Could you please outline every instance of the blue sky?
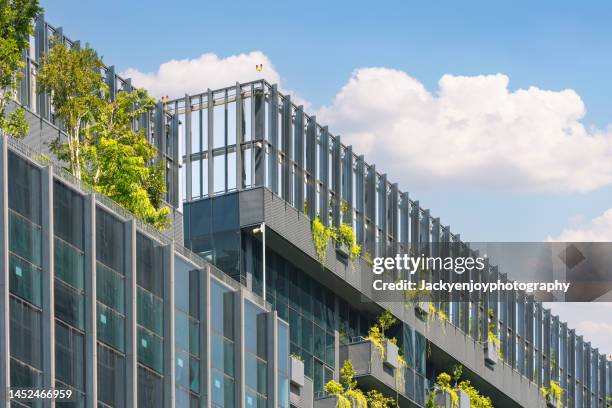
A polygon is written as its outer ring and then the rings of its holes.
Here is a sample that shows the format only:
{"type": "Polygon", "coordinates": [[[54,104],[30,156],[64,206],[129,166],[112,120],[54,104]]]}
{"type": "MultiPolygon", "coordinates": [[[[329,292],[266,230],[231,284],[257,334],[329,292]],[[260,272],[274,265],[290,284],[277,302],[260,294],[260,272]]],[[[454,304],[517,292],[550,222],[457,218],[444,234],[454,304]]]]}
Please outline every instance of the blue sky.
{"type": "MultiPolygon", "coordinates": [[[[297,3],[299,11],[283,2],[258,1],[210,2],[183,0],[175,7],[169,7],[167,1],[128,2],[122,1],[63,0],[52,2],[43,0],[47,19],[54,24],[64,26],[69,36],[92,44],[104,57],[106,63],[116,65],[118,72],[132,66],[146,72],[155,70],[161,63],[174,58],[191,58],[210,51],[222,57],[260,49],[272,60],[286,87],[296,91],[315,106],[329,103],[354,70],[361,67],[380,66],[405,70],[433,92],[442,74],[469,75],[504,73],[510,77],[510,89],[525,88],[532,85],[549,90],[575,89],[587,107],[585,125],[603,127],[612,122],[612,105],[607,101],[612,92],[612,81],[608,80],[612,67],[609,45],[612,41],[612,28],[607,22],[612,6],[601,1],[584,5],[573,2],[516,2],[504,5],[481,2],[460,3],[387,1],[369,2],[338,2],[312,1],[297,3]]],[[[605,188],[588,195],[492,193],[468,192],[458,189],[451,194],[403,186],[468,240],[539,240],[559,233],[572,218],[592,219],[606,210],[612,199],[612,189],[605,188]],[[507,215],[499,218],[500,209],[507,215]]]]}
{"type": "MultiPolygon", "coordinates": [[[[330,104],[356,70],[366,67],[382,67],[403,71],[420,82],[431,94],[436,95],[441,77],[446,74],[472,76],[501,73],[509,77],[509,92],[532,86],[551,91],[574,90],[586,107],[586,115],[580,121],[588,131],[607,128],[612,122],[612,82],[609,77],[612,70],[612,26],[609,22],[612,11],[612,3],[600,1],[583,4],[573,1],[561,1],[492,3],[485,1],[459,2],[355,1],[310,1],[293,3],[264,1],[145,1],[42,0],[47,20],[57,26],[62,26],[69,37],[90,43],[118,72],[133,68],[145,73],[156,71],[161,64],[172,59],[196,58],[204,53],[213,53],[221,58],[260,50],[274,65],[285,88],[296,92],[316,109],[330,104]]],[[[550,236],[556,237],[565,229],[608,228],[606,221],[590,223],[612,207],[612,183],[607,182],[585,191],[554,189],[535,189],[491,188],[451,182],[443,185],[399,185],[404,189],[467,240],[478,241],[538,241],[550,236]]],[[[593,160],[592,152],[584,150],[584,162],[593,160]]],[[[608,235],[612,237],[612,221],[608,235]]],[[[382,163],[376,168],[385,171],[382,163]]]]}

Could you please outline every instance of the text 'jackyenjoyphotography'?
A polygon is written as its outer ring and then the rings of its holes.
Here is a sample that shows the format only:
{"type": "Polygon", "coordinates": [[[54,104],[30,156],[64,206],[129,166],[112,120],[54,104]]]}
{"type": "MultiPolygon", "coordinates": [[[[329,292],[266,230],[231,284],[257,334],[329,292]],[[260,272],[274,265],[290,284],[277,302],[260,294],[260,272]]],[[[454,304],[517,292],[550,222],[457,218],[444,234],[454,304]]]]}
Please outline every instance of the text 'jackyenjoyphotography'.
{"type": "Polygon", "coordinates": [[[445,282],[441,280],[436,282],[429,282],[425,280],[420,280],[419,282],[406,280],[404,279],[397,282],[385,282],[381,279],[374,279],[372,285],[374,291],[410,291],[417,290],[435,292],[435,291],[448,293],[465,291],[466,292],[475,292],[492,293],[498,291],[523,291],[527,293],[532,293],[536,291],[555,292],[561,292],[565,293],[569,290],[571,283],[561,282],[556,280],[553,282],[503,282],[499,280],[496,282],[476,282],[472,280],[465,282],[445,282]]]}

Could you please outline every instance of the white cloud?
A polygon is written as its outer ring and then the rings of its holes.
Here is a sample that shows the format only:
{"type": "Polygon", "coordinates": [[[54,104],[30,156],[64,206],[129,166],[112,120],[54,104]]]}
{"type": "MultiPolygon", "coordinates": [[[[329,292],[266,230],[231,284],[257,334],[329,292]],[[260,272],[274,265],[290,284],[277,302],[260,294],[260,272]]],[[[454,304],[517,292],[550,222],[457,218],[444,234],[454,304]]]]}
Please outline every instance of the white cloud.
{"type": "Polygon", "coordinates": [[[272,83],[280,83],[280,76],[268,57],[260,51],[254,51],[249,53],[245,53],[222,58],[212,53],[206,53],[194,59],[171,60],[161,64],[156,72],[145,73],[133,68],[129,68],[120,74],[124,77],[132,78],[133,84],[138,87],[145,87],[153,96],[160,97],[168,95],[172,98],[177,98],[189,94],[201,93],[208,88],[215,89],[230,86],[238,82],[247,82],[259,79],[265,79],[272,83]],[[263,71],[257,71],[255,65],[263,63],[263,71]]]}
{"type": "Polygon", "coordinates": [[[612,209],[607,209],[602,215],[595,218],[583,225],[565,229],[555,238],[548,237],[548,241],[573,242],[612,242],[612,209]]]}
{"type": "Polygon", "coordinates": [[[547,91],[534,87],[512,91],[508,90],[509,78],[501,74],[472,77],[445,75],[439,80],[437,93],[431,93],[417,80],[402,71],[383,68],[363,68],[355,71],[349,81],[337,94],[331,104],[320,109],[317,116],[332,132],[343,136],[343,141],[354,145],[357,152],[365,153],[368,160],[379,165],[380,169],[390,174],[390,178],[404,185],[437,188],[451,186],[530,191],[586,192],[612,183],[612,132],[587,131],[581,121],[585,113],[585,107],[581,99],[573,90],[547,91]]]}

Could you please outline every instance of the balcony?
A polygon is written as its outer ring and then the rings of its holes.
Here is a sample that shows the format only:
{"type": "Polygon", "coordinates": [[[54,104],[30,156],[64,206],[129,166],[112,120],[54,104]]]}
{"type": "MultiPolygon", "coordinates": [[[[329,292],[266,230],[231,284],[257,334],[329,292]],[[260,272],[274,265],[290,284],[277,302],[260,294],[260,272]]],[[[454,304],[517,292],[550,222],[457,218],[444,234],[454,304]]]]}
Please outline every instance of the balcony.
{"type": "MultiPolygon", "coordinates": [[[[351,360],[355,373],[355,377],[360,388],[366,392],[371,389],[376,389],[385,395],[391,397],[396,398],[401,407],[410,407],[417,406],[406,394],[406,389],[403,368],[397,367],[397,357],[393,358],[393,350],[383,353],[374,343],[369,340],[360,337],[352,339],[350,344],[340,346],[339,354],[340,358],[340,367],[346,359],[351,360]]],[[[318,400],[317,406],[323,406],[330,397],[322,400],[318,400]]],[[[392,348],[388,344],[387,348],[392,348]]]]}

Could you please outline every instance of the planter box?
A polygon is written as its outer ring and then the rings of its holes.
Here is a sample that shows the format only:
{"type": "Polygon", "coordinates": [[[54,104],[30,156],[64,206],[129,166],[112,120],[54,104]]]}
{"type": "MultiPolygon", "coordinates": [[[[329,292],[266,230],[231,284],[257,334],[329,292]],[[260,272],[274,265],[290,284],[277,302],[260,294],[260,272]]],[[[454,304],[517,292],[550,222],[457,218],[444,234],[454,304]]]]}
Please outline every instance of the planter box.
{"type": "Polygon", "coordinates": [[[484,351],[485,353],[485,360],[488,364],[493,365],[497,364],[498,358],[498,348],[496,344],[492,341],[488,340],[484,351]]]}
{"type": "Polygon", "coordinates": [[[459,407],[457,408],[470,408],[471,404],[470,398],[468,394],[465,391],[461,390],[457,390],[457,392],[459,399],[459,407]]]}
{"type": "Polygon", "coordinates": [[[435,399],[434,398],[435,406],[435,407],[444,408],[453,408],[452,401],[452,399],[450,395],[447,391],[440,390],[436,390],[435,399]]]}
{"type": "Polygon", "coordinates": [[[290,360],[291,382],[295,385],[299,387],[304,387],[304,362],[292,356],[291,356],[290,360]]]}
{"type": "MultiPolygon", "coordinates": [[[[435,406],[445,408],[455,408],[452,403],[452,399],[450,394],[446,391],[441,390],[437,390],[435,397],[435,406]]],[[[470,408],[470,399],[467,393],[462,390],[456,390],[458,398],[458,404],[457,408],[470,408]]]]}
{"type": "Polygon", "coordinates": [[[397,369],[399,365],[399,359],[398,346],[387,339],[386,339],[384,343],[384,349],[385,351],[384,356],[383,363],[395,369],[397,369]]]}
{"type": "Polygon", "coordinates": [[[348,259],[350,254],[349,249],[345,244],[340,244],[339,246],[337,243],[336,248],[336,252],[342,257],[348,259]]]}
{"type": "Polygon", "coordinates": [[[420,317],[426,317],[429,313],[429,302],[417,302],[415,305],[415,309],[417,313],[420,317]]]}

